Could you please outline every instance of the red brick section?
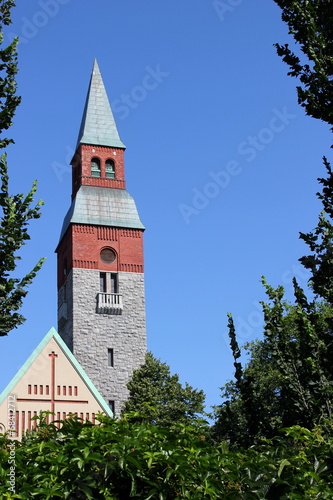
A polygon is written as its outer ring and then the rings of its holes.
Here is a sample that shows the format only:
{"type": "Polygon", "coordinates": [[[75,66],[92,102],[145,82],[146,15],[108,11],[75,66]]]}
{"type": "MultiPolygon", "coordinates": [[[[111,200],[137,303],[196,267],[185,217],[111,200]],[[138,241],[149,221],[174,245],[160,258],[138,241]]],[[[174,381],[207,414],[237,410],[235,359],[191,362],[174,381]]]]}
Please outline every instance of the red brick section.
{"type": "MultiPolygon", "coordinates": [[[[129,229],[104,226],[95,226],[75,224],[70,224],[57,250],[58,256],[58,288],[60,288],[66,280],[67,276],[73,267],[78,268],[97,269],[101,271],[120,272],[118,271],[144,273],[143,264],[143,230],[129,229]],[[117,255],[115,262],[108,264],[103,263],[100,257],[100,251],[105,247],[114,249],[117,255]]],[[[77,192],[81,185],[125,189],[124,154],[124,149],[81,144],[78,149],[72,161],[72,199],[74,199],[77,192]],[[105,162],[110,159],[114,160],[115,170],[115,179],[108,179],[105,175],[105,162]],[[91,160],[96,157],[100,160],[101,177],[91,177],[91,160]]]]}
{"type": "Polygon", "coordinates": [[[113,228],[101,226],[91,226],[87,225],[71,224],[61,242],[58,249],[58,288],[60,288],[66,280],[66,278],[72,268],[80,268],[97,269],[101,271],[117,272],[121,271],[130,272],[144,272],[143,251],[143,230],[131,229],[113,228]],[[104,264],[100,258],[100,251],[105,247],[114,249],[117,255],[116,260],[110,264],[104,264]]]}
{"type": "Polygon", "coordinates": [[[124,149],[98,146],[88,145],[84,144],[80,145],[72,161],[72,200],[73,200],[80,186],[83,185],[124,189],[126,189],[124,167],[124,149]],[[107,179],[105,175],[105,162],[110,159],[113,160],[115,165],[115,179],[107,179]],[[100,160],[101,168],[101,177],[91,177],[91,162],[92,158],[97,158],[100,160]]]}

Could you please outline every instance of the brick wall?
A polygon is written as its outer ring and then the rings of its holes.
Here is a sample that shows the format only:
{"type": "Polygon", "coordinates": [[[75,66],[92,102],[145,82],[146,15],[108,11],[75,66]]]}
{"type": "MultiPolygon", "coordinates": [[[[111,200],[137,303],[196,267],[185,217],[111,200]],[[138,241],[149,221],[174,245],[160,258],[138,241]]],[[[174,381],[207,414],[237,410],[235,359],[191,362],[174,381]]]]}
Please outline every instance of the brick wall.
{"type": "Polygon", "coordinates": [[[88,185],[124,189],[126,188],[125,180],[124,161],[124,150],[119,148],[104,147],[100,146],[84,145],[85,144],[79,146],[78,150],[74,156],[72,163],[73,170],[72,187],[73,185],[72,199],[74,199],[76,193],[81,185],[88,185]],[[105,175],[105,162],[109,159],[113,159],[115,166],[115,179],[108,179],[105,175]],[[101,177],[91,177],[91,162],[92,158],[97,158],[100,160],[101,172],[101,177]]]}

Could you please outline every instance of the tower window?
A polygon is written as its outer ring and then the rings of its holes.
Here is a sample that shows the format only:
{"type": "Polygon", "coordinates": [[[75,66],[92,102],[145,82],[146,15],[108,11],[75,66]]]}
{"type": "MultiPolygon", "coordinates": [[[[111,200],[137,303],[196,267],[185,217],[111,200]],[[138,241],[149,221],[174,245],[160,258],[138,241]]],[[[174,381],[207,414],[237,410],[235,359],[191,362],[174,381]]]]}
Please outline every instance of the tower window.
{"type": "Polygon", "coordinates": [[[91,176],[95,177],[99,177],[101,176],[101,172],[100,161],[98,158],[94,157],[91,161],[91,176]]]}
{"type": "Polygon", "coordinates": [[[67,262],[67,258],[65,258],[63,262],[63,274],[66,275],[67,275],[67,269],[68,265],[67,262]]]}
{"type": "Polygon", "coordinates": [[[100,273],[100,292],[109,293],[113,293],[117,294],[118,292],[118,277],[117,273],[113,273],[104,272],[100,273]]]}
{"type": "Polygon", "coordinates": [[[111,410],[114,415],[115,409],[115,401],[113,400],[109,400],[108,403],[111,410]]]}
{"type": "Polygon", "coordinates": [[[110,160],[106,160],[105,168],[105,172],[106,178],[114,179],[115,177],[115,168],[114,161],[109,159],[110,160]]]}
{"type": "Polygon", "coordinates": [[[103,262],[107,264],[109,264],[113,263],[116,259],[116,255],[115,251],[111,248],[103,248],[100,253],[100,257],[103,262]]]}
{"type": "Polygon", "coordinates": [[[109,348],[108,351],[108,366],[109,366],[113,367],[114,365],[114,352],[112,348],[109,348]]]}

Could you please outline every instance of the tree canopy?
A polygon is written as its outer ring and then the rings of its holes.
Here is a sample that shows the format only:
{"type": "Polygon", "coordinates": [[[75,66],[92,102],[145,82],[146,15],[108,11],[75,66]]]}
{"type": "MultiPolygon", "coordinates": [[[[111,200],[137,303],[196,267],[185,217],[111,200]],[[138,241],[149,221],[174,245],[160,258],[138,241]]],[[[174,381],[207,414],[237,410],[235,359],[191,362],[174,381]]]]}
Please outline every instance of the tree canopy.
{"type": "MultiPolygon", "coordinates": [[[[13,274],[21,257],[17,253],[30,237],[28,231],[29,220],[41,217],[40,208],[44,202],[39,201],[36,205],[32,206],[38,183],[34,182],[31,189],[27,195],[22,194],[10,195],[9,190],[9,180],[7,156],[4,152],[0,158],[0,181],[1,185],[0,200],[0,336],[6,335],[13,329],[26,320],[18,311],[22,307],[23,300],[27,293],[27,287],[32,281],[45,260],[41,258],[31,271],[22,278],[16,278],[13,274]]],[[[8,46],[3,48],[4,35],[3,28],[11,23],[11,9],[16,3],[12,0],[2,1],[0,8],[0,128],[1,135],[11,127],[15,111],[21,100],[16,94],[17,86],[15,78],[18,70],[17,63],[17,47],[18,39],[16,38],[8,46]]],[[[5,148],[14,141],[10,138],[0,137],[0,148],[5,148]]]]}
{"type": "Polygon", "coordinates": [[[146,355],[145,363],[138,369],[134,371],[133,375],[127,386],[129,390],[129,396],[128,401],[124,404],[123,414],[130,412],[135,412],[142,415],[146,421],[164,426],[171,426],[176,423],[181,423],[188,424],[196,420],[204,412],[204,406],[205,396],[203,391],[194,389],[186,383],[184,388],[179,381],[179,376],[176,374],[171,375],[169,366],[153,356],[149,351],[146,355]]]}
{"type": "Polygon", "coordinates": [[[298,427],[289,429],[283,437],[246,450],[230,451],[227,443],[216,444],[209,441],[207,430],[202,425],[188,426],[175,423],[174,427],[168,428],[145,422],[133,422],[126,419],[117,420],[99,416],[100,424],[94,425],[89,422],[82,422],[75,417],[66,419],[59,429],[56,424],[46,424],[43,417],[38,428],[27,435],[22,443],[10,441],[6,436],[0,436],[0,498],[5,499],[19,499],[54,500],[58,498],[72,500],[123,500],[128,499],[175,500],[188,499],[195,500],[312,499],[330,499],[333,487],[332,458],[333,437],[324,435],[320,426],[314,432],[298,427]],[[11,468],[15,457],[15,475],[11,468]]]}
{"type": "MultiPolygon", "coordinates": [[[[299,424],[311,430],[318,423],[329,423],[332,418],[333,372],[332,362],[333,348],[333,176],[329,161],[324,157],[327,177],[318,179],[323,191],[316,193],[323,205],[316,228],[308,233],[300,233],[300,237],[309,248],[310,253],[300,258],[300,262],[310,271],[309,291],[303,290],[294,278],[294,304],[287,303],[284,297],[284,289],[280,286],[275,289],[263,281],[269,302],[262,302],[264,317],[263,340],[245,346],[251,355],[244,370],[239,362],[240,352],[231,314],[229,318],[229,329],[230,343],[235,362],[235,381],[228,383],[223,389],[224,403],[215,409],[216,414],[215,435],[220,439],[229,439],[232,443],[248,446],[263,437],[271,437],[277,434],[281,428],[299,424]]],[[[298,99],[308,115],[333,125],[332,103],[333,98],[333,1],[309,0],[293,1],[275,0],[282,10],[282,17],[307,60],[303,63],[300,56],[290,50],[289,45],[276,44],[277,52],[290,67],[290,75],[299,78],[301,85],[297,87],[298,99]]]]}
{"type": "Polygon", "coordinates": [[[303,63],[301,55],[290,49],[289,44],[276,44],[277,53],[290,68],[289,75],[299,78],[301,85],[297,86],[298,103],[305,108],[307,114],[315,118],[325,121],[333,126],[333,5],[332,0],[273,0],[282,10],[282,20],[287,23],[291,34],[307,60],[303,63]]]}

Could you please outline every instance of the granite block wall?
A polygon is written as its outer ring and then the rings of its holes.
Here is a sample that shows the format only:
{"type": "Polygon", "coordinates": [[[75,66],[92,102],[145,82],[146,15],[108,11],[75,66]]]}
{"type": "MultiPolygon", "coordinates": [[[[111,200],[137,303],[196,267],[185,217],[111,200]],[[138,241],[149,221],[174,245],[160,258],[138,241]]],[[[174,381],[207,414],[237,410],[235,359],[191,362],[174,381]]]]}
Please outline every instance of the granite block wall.
{"type": "Polygon", "coordinates": [[[74,268],[69,274],[65,283],[59,290],[58,301],[58,329],[60,334],[90,378],[106,401],[114,401],[115,412],[116,416],[120,416],[121,408],[128,396],[126,385],[134,370],[144,363],[146,348],[145,303],[144,296],[144,273],[118,272],[119,292],[123,297],[123,309],[122,314],[101,314],[96,312],[97,298],[100,284],[99,277],[99,271],[94,269],[80,269],[74,268]],[[113,366],[108,366],[108,349],[113,349],[113,366]]]}

